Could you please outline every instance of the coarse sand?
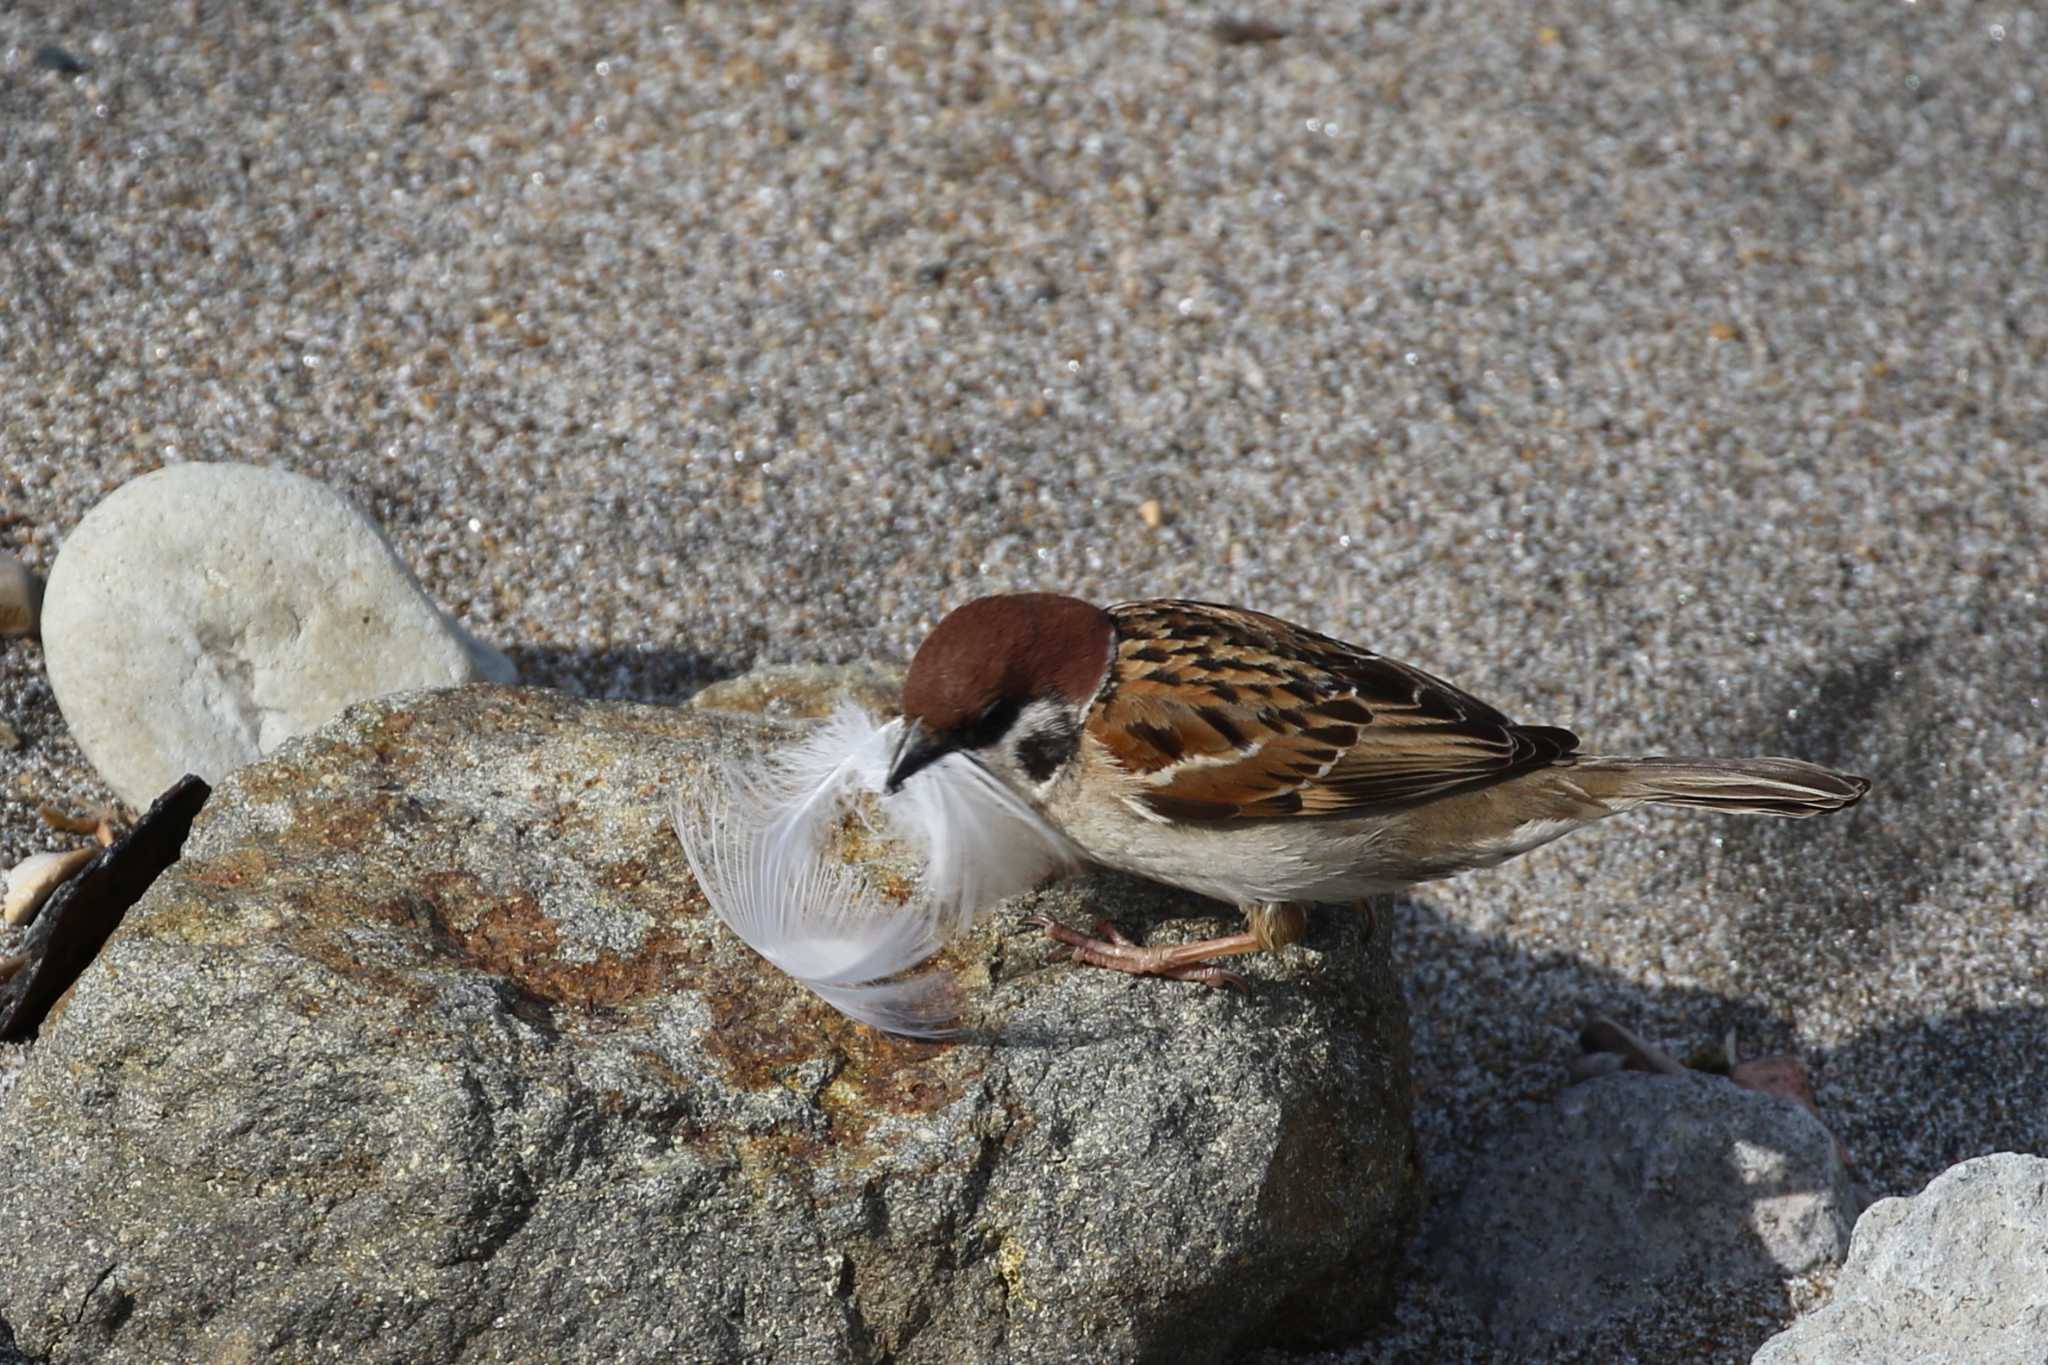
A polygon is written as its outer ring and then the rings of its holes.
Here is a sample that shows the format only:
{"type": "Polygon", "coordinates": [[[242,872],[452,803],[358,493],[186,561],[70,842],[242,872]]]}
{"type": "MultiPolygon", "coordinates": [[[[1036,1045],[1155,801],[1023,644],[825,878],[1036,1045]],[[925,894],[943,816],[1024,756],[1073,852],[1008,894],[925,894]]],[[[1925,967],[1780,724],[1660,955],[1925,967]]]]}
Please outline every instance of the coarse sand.
{"type": "MultiPolygon", "coordinates": [[[[2048,1151],[2048,905],[2043,905],[2048,708],[2048,23],[2010,6],[1775,0],[1753,4],[1000,5],[28,3],[0,9],[0,546],[46,574],[68,529],[105,492],[172,460],[251,460],[327,479],[378,518],[434,597],[541,683],[588,695],[670,701],[758,662],[904,657],[944,609],[987,591],[1037,586],[1100,599],[1173,594],[1248,603],[1408,659],[1599,750],[1795,754],[1874,777],[1861,808],[1807,823],[1646,814],[1418,895],[1395,916],[1416,1031],[1420,1121],[1434,1189],[1450,1193],[1525,1102],[1555,1093],[1582,1017],[1604,1010],[1681,1056],[1734,1030],[1743,1053],[1796,1050],[1814,1066],[1822,1108],[1875,1193],[1910,1193],[1954,1161],[1997,1150],[2048,1151]]],[[[107,799],[65,731],[33,642],[0,642],[0,861],[64,842],[34,812],[107,799]]],[[[1565,1359],[1740,1360],[1826,1285],[1703,1286],[1565,1359]]],[[[1476,1327],[1416,1276],[1399,1321],[1342,1360],[1492,1360],[1476,1327]]]]}

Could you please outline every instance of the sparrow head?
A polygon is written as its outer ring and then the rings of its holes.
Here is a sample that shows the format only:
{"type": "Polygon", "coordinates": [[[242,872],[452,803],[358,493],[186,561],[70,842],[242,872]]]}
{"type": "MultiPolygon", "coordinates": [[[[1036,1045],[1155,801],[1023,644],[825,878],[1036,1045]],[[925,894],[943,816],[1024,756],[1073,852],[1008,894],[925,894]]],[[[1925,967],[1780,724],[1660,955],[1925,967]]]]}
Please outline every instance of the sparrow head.
{"type": "Polygon", "coordinates": [[[885,786],[893,793],[915,772],[951,752],[964,752],[1017,790],[1040,793],[1071,756],[1079,742],[1082,718],[1105,681],[1116,636],[1110,614],[1079,599],[1053,594],[1025,593],[983,597],[954,610],[935,627],[912,660],[903,690],[904,735],[885,786]]]}

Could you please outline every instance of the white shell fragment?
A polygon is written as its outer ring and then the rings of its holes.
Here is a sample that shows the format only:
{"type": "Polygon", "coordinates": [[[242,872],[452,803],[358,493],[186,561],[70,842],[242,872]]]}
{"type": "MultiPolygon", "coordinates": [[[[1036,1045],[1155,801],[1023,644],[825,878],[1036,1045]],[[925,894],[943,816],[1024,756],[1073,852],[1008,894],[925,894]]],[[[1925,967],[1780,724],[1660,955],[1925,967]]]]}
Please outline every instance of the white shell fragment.
{"type": "Polygon", "coordinates": [[[10,636],[36,632],[38,628],[42,586],[31,571],[18,559],[11,555],[0,555],[0,636],[10,636]]]}
{"type": "Polygon", "coordinates": [[[950,979],[919,968],[980,914],[1076,861],[1074,850],[1056,828],[965,755],[952,754],[920,770],[898,793],[877,799],[888,833],[922,856],[924,865],[911,903],[892,906],[858,869],[833,859],[825,849],[828,834],[862,793],[880,793],[902,726],[844,707],[805,739],[749,772],[731,766],[693,801],[678,801],[674,817],[685,854],[715,914],[755,951],[849,1017],[877,1028],[909,1036],[938,1037],[954,1031],[955,1015],[950,979]]]}
{"type": "Polygon", "coordinates": [[[5,925],[16,926],[30,921],[48,896],[84,866],[100,850],[90,847],[34,854],[18,863],[7,873],[4,903],[5,925]]]}

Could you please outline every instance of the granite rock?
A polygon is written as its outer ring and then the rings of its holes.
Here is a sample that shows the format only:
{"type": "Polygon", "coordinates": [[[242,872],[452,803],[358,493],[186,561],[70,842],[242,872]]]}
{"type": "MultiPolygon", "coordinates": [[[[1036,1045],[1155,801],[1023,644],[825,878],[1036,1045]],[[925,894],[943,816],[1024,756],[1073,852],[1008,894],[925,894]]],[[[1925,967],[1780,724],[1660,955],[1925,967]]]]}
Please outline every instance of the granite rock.
{"type": "Polygon", "coordinates": [[[1850,1182],[1829,1133],[1815,1117],[1790,1100],[1732,1085],[1719,1077],[1651,1075],[1623,1070],[1571,1087],[1490,1154],[1431,1237],[1433,1271],[1481,1315],[1499,1346],[1524,1355],[1569,1343],[1693,1283],[1775,1279],[1838,1263],[1847,1248],[1854,1207],[1850,1182]]]}
{"type": "Polygon", "coordinates": [[[1757,1365],[1905,1365],[1909,1362],[1967,1361],[1977,1365],[2039,1365],[2048,1345],[2048,1158],[2008,1153],[1977,1158],[1948,1169],[1910,1199],[1886,1199],[1871,1206],[1856,1224],[1850,1254],[1829,1302],[1766,1343],[1753,1359],[1757,1365]]]}
{"type": "Polygon", "coordinates": [[[429,600],[379,529],[350,500],[315,480],[281,470],[236,464],[186,464],[163,468],[123,485],[88,512],[63,543],[45,594],[42,625],[50,683],[71,733],[109,786],[138,809],[188,771],[211,781],[329,720],[350,702],[401,690],[516,677],[505,657],[465,634],[429,600]]]}
{"type": "MultiPolygon", "coordinates": [[[[558,693],[482,687],[375,700],[223,781],[174,865],[134,910],[31,1053],[0,1114],[0,1219],[37,1252],[0,1277],[0,1311],[27,1350],[61,1363],[313,1356],[384,1362],[557,1360],[1216,1360],[1253,1343],[1342,1341],[1381,1313],[1420,1188],[1409,1119],[1407,1027],[1385,940],[1363,917],[1329,913],[1302,945],[1246,966],[1255,980],[1242,995],[1083,969],[1004,913],[948,950],[977,1031],[955,1045],[902,1042],[851,1024],[757,959],[716,922],[691,883],[666,811],[723,756],[788,739],[797,727],[755,715],[574,700],[558,693]]],[[[1193,936],[1225,927],[1179,894],[1120,879],[1081,879],[1036,894],[1032,907],[1078,920],[1102,907],[1140,936],[1193,936]]]]}

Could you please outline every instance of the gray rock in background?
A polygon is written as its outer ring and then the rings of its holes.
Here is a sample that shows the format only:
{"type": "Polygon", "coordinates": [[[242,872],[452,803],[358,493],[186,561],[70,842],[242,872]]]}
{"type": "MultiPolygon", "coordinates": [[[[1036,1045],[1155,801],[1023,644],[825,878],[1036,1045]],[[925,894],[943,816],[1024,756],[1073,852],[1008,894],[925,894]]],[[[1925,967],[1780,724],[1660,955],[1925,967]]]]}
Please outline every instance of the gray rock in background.
{"type": "Polygon", "coordinates": [[[68,536],[49,578],[43,625],[48,673],[69,730],[109,786],[138,809],[188,771],[213,781],[327,721],[350,703],[400,690],[517,678],[510,661],[466,634],[433,605],[378,528],[349,500],[315,480],[282,470],[232,464],[171,466],[128,483],[94,507],[68,536]]]}
{"type": "Polygon", "coordinates": [[[1846,1251],[1855,1208],[1848,1178],[1827,1129],[1795,1103],[1705,1076],[1657,1076],[1625,1071],[1570,1088],[1484,1158],[1480,1169],[1432,1237],[1431,1259],[1438,1274],[1480,1314],[1502,1347],[1527,1353],[1583,1339],[1603,1323],[1701,1282],[1729,1284],[1775,1278],[1837,1263],[1846,1251]]]}
{"type": "Polygon", "coordinates": [[[1856,1225],[1850,1255],[1829,1303],[1771,1340],[1754,1357],[1755,1365],[1910,1365],[1915,1362],[1950,1361],[1984,1365],[2038,1365],[2048,1357],[2048,1158],[2001,1153],[1965,1162],[1943,1173],[1912,1199],[1885,1199],[1868,1209],[1856,1225]]]}
{"type": "MultiPolygon", "coordinates": [[[[691,882],[665,812],[719,755],[795,733],[757,716],[574,701],[551,692],[474,688],[375,701],[223,782],[176,864],[138,905],[35,1049],[0,1114],[0,1221],[33,1249],[0,1278],[0,1311],[27,1349],[66,1363],[339,1355],[355,1360],[1216,1360],[1248,1344],[1355,1337],[1385,1306],[1394,1260],[1421,1197],[1408,1108],[1407,1030],[1383,932],[1369,938],[1364,916],[1331,914],[1304,945],[1246,965],[1256,981],[1244,995],[1081,968],[1005,915],[947,952],[989,1041],[943,1046],[895,1041],[849,1023],[764,964],[713,920],[691,882]]],[[[1099,905],[1141,935],[1220,933],[1215,919],[1144,925],[1188,898],[1122,880],[1083,880],[1040,895],[1037,907],[1079,922],[1099,905]]]]}

